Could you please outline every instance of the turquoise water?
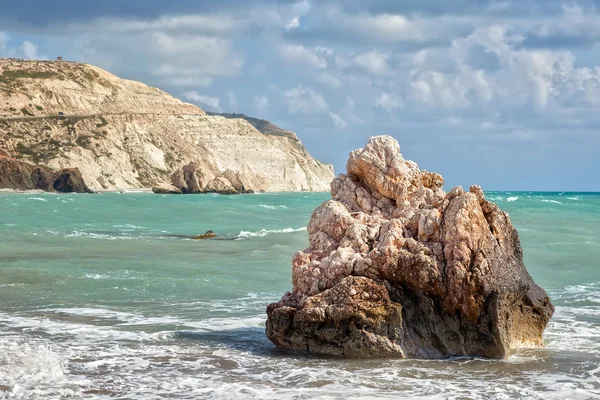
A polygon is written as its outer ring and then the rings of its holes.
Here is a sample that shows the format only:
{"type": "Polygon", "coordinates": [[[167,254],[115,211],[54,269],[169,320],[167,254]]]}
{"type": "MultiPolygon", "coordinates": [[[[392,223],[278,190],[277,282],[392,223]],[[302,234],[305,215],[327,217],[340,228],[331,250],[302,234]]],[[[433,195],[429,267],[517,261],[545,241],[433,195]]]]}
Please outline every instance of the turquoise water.
{"type": "Polygon", "coordinates": [[[523,349],[506,361],[462,359],[435,361],[395,360],[347,360],[288,354],[274,348],[264,335],[265,306],[291,288],[291,258],[295,251],[307,247],[306,225],[313,209],[329,197],[325,194],[287,194],[168,196],[139,193],[80,195],[34,194],[0,194],[0,398],[189,398],[479,398],[588,399],[600,395],[600,195],[576,193],[489,193],[488,197],[509,212],[520,233],[526,264],[536,282],[547,289],[558,309],[545,334],[545,349],[523,349]],[[222,240],[190,240],[179,236],[203,234],[206,230],[214,230],[222,240]]]}

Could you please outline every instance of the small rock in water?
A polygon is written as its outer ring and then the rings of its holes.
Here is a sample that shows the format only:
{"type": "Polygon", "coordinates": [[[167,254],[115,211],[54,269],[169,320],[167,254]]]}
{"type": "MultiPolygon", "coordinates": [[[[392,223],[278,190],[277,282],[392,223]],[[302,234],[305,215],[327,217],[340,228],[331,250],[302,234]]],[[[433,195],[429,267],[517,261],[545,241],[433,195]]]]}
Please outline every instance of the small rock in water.
{"type": "Polygon", "coordinates": [[[398,142],[390,136],[371,137],[365,148],[352,151],[347,164],[348,174],[339,176],[331,184],[332,199],[324,203],[314,211],[308,226],[310,248],[297,253],[293,260],[293,289],[278,302],[268,306],[266,334],[273,343],[281,348],[360,358],[383,357],[441,358],[451,356],[473,356],[491,358],[506,358],[515,347],[542,347],[542,334],[554,311],[546,292],[535,284],[525,268],[518,234],[507,214],[486,199],[480,186],[472,186],[468,193],[458,186],[446,194],[442,188],[444,181],[439,174],[419,170],[417,164],[403,159],[398,142]]]}

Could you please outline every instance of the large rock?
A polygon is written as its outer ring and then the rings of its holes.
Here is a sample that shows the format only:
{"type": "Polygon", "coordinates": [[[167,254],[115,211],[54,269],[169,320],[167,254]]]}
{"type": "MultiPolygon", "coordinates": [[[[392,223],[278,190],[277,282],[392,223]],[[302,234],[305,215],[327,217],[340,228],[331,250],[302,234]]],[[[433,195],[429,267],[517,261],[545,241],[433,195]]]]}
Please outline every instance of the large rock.
{"type": "Polygon", "coordinates": [[[0,156],[0,188],[4,189],[25,190],[38,190],[62,192],[68,193],[72,192],[87,193],[92,192],[85,183],[78,168],[71,168],[54,171],[47,167],[43,167],[37,166],[21,161],[3,156],[0,156]]]}
{"type": "Polygon", "coordinates": [[[515,347],[542,347],[542,334],[554,310],[546,293],[533,282],[525,267],[518,235],[507,214],[486,199],[480,186],[473,186],[465,193],[459,186],[445,194],[441,175],[420,170],[414,162],[402,159],[398,142],[388,136],[372,137],[365,148],[351,152],[347,166],[348,174],[339,176],[331,184],[332,198],[314,211],[308,226],[310,248],[297,253],[293,260],[293,288],[279,302],[268,306],[267,335],[278,347],[352,357],[379,357],[386,356],[428,358],[455,356],[474,356],[505,359],[515,347]]]}
{"type": "Polygon", "coordinates": [[[221,173],[214,169],[207,170],[200,168],[198,163],[193,162],[186,165],[171,175],[171,184],[164,185],[158,185],[153,188],[153,192],[161,194],[188,194],[207,193],[234,194],[264,192],[268,187],[268,183],[262,176],[243,171],[238,172],[228,169],[221,173]]]}
{"type": "Polygon", "coordinates": [[[53,175],[54,182],[52,186],[55,191],[65,193],[91,193],[91,190],[87,186],[78,168],[68,168],[59,171],[53,175]]]}

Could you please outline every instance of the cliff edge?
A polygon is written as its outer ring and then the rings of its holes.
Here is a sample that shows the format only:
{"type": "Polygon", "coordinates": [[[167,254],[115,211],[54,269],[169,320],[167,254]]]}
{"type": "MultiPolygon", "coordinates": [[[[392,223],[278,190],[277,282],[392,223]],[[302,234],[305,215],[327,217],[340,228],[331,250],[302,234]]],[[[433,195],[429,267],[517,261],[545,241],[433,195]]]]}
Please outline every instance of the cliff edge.
{"type": "Polygon", "coordinates": [[[210,115],[194,105],[183,102],[158,89],[133,81],[121,79],[95,66],[65,61],[27,61],[12,59],[0,59],[0,149],[13,158],[53,169],[78,168],[91,190],[158,187],[165,191],[192,193],[234,188],[234,192],[265,191],[326,191],[333,176],[333,168],[312,158],[295,135],[258,131],[247,119],[210,115]],[[194,168],[194,174],[185,179],[186,171],[194,168]]]}

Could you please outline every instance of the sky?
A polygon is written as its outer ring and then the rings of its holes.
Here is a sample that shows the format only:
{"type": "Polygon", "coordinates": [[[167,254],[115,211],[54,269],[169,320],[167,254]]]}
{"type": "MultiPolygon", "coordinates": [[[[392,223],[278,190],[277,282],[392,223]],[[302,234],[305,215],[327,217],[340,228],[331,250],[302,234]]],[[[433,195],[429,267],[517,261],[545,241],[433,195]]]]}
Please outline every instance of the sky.
{"type": "Polygon", "coordinates": [[[506,1],[430,0],[298,0],[262,1],[218,0],[107,0],[90,2],[78,0],[25,0],[8,2],[0,7],[0,56],[50,60],[60,55],[70,60],[94,64],[124,78],[138,80],[164,90],[207,111],[236,112],[269,120],[282,127],[296,132],[313,157],[334,165],[336,173],[343,173],[349,151],[363,146],[371,135],[389,134],[399,141],[404,157],[416,161],[421,168],[444,175],[447,189],[477,183],[487,190],[600,191],[600,1],[510,0],[506,1]]]}

